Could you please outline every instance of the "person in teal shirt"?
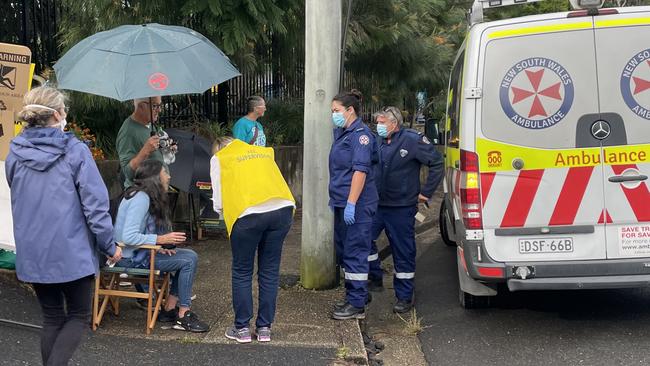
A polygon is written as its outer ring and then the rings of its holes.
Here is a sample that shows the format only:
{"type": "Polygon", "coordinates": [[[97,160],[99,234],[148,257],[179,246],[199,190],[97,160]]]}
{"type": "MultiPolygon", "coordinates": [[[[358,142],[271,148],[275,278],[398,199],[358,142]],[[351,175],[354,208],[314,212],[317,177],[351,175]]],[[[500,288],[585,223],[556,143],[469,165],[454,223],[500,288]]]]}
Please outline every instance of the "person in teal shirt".
{"type": "Polygon", "coordinates": [[[251,145],[266,146],[266,137],[262,125],[256,120],[263,116],[266,110],[265,100],[259,96],[251,96],[247,98],[247,114],[238,120],[233,127],[233,136],[237,139],[241,140],[251,145]]]}

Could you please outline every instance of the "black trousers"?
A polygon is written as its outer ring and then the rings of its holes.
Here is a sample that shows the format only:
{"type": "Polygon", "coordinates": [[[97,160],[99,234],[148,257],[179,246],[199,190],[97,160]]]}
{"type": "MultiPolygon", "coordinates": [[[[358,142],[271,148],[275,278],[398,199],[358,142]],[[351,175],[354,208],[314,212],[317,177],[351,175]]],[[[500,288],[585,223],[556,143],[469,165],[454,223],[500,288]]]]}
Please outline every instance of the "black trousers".
{"type": "Polygon", "coordinates": [[[69,361],[89,327],[90,322],[92,295],[92,289],[94,276],[89,276],[71,282],[50,284],[32,284],[43,312],[43,328],[41,338],[41,351],[44,366],[59,366],[67,365],[69,361]]]}

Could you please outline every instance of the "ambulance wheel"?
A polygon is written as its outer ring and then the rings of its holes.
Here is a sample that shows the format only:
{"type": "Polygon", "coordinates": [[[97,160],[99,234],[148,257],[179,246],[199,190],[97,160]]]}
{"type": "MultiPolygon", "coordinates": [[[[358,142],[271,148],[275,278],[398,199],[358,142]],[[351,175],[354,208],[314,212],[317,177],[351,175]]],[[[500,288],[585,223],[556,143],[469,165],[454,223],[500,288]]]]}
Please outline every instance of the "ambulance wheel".
{"type": "Polygon", "coordinates": [[[448,229],[445,218],[447,215],[447,211],[444,199],[441,204],[439,215],[439,228],[441,237],[445,245],[450,246],[456,246],[456,242],[450,239],[448,229]]]}
{"type": "Polygon", "coordinates": [[[459,301],[462,308],[467,309],[477,309],[486,308],[490,307],[491,303],[492,296],[476,296],[463,291],[459,285],[459,301]]]}

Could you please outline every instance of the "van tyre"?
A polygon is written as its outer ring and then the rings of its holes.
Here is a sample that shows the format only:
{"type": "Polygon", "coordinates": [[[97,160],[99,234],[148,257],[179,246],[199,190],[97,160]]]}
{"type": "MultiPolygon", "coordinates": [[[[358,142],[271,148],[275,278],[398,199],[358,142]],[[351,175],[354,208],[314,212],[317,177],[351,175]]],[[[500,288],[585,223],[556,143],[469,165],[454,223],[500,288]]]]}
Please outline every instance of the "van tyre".
{"type": "Polygon", "coordinates": [[[476,296],[469,293],[463,291],[459,286],[458,290],[459,294],[459,302],[461,306],[465,309],[476,309],[487,308],[491,306],[493,296],[476,296]]]}
{"type": "Polygon", "coordinates": [[[456,242],[450,239],[448,229],[445,218],[448,216],[448,212],[446,206],[444,198],[440,206],[439,217],[439,226],[440,234],[444,244],[448,246],[456,246],[456,242]]]}

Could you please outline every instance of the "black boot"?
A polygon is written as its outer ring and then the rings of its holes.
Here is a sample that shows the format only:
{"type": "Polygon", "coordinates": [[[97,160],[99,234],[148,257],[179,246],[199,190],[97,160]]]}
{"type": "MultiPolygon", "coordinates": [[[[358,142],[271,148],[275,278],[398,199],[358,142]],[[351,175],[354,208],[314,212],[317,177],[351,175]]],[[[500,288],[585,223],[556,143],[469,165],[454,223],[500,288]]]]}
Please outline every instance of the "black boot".
{"type": "Polygon", "coordinates": [[[343,307],[336,309],[333,313],[333,318],[337,320],[360,319],[365,319],[365,307],[357,308],[350,304],[351,303],[346,303],[343,307]]]}
{"type": "Polygon", "coordinates": [[[413,301],[402,300],[398,300],[396,304],[394,305],[393,310],[396,313],[405,313],[411,310],[413,306],[413,301]]]}
{"type": "MultiPolygon", "coordinates": [[[[334,310],[340,309],[341,308],[347,304],[347,301],[345,296],[344,298],[334,303],[334,310]]],[[[372,294],[368,292],[367,301],[366,300],[366,305],[370,304],[372,301],[372,294]]]]}

